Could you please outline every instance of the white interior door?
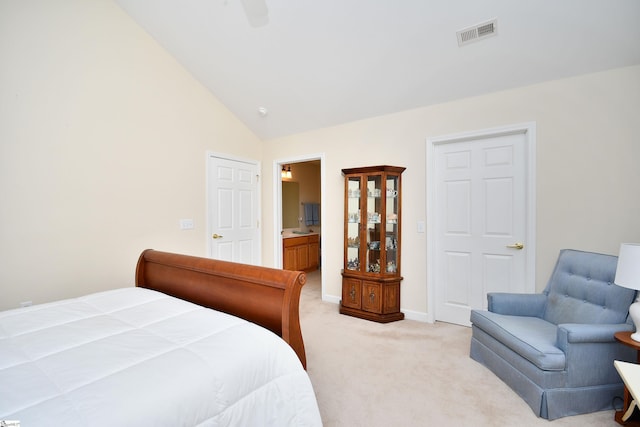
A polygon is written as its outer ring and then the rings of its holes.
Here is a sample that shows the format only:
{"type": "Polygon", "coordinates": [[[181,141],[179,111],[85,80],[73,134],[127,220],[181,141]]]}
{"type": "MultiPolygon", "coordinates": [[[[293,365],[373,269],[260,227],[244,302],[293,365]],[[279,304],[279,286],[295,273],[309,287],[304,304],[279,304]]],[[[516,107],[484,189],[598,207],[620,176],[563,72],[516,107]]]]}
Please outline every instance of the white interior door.
{"type": "Polygon", "coordinates": [[[432,267],[435,286],[435,320],[470,326],[469,318],[471,309],[487,308],[486,295],[490,292],[534,292],[533,265],[528,265],[533,258],[526,255],[534,248],[531,222],[528,174],[528,134],[521,132],[492,135],[481,135],[475,138],[448,141],[434,145],[434,190],[435,246],[432,267]]]}
{"type": "Polygon", "coordinates": [[[209,256],[216,259],[258,265],[261,261],[260,253],[259,194],[259,168],[258,163],[226,158],[210,154],[208,158],[208,213],[209,235],[209,256]]]}

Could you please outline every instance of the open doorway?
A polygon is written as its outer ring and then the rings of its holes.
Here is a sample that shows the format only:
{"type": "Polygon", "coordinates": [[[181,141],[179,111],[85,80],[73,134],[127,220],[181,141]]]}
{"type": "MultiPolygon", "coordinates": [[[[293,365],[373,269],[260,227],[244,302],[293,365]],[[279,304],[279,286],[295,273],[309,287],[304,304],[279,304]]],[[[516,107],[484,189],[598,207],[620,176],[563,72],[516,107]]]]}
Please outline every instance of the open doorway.
{"type": "Polygon", "coordinates": [[[279,159],[274,162],[274,190],[275,198],[274,202],[277,212],[274,219],[276,223],[274,229],[276,234],[274,238],[275,246],[274,250],[276,263],[278,267],[306,271],[308,279],[306,290],[316,289],[321,298],[323,294],[322,261],[323,246],[322,241],[322,197],[324,186],[324,166],[323,155],[301,158],[279,159]],[[309,247],[298,246],[298,243],[308,241],[309,247]]]}

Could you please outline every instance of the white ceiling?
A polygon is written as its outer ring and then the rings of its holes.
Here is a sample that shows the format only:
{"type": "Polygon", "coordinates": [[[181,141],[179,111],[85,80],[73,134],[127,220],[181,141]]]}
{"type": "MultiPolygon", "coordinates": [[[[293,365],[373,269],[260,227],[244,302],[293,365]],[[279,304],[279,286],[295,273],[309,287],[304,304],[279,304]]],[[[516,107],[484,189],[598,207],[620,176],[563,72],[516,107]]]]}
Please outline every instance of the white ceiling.
{"type": "Polygon", "coordinates": [[[640,63],[640,0],[267,0],[268,23],[257,28],[250,25],[240,0],[115,0],[125,11],[263,140],[371,117],[540,82],[640,63]],[[456,31],[497,17],[497,35],[458,48],[456,31]],[[267,117],[260,117],[259,106],[268,109],[267,117]]]}

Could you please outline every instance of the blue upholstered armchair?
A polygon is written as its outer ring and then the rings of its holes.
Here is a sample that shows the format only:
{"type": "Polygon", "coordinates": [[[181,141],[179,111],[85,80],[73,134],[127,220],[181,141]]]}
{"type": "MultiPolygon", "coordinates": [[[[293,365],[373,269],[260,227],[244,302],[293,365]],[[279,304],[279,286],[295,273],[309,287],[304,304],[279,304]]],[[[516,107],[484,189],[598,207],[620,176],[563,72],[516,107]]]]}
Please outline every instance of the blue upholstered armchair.
{"type": "Polygon", "coordinates": [[[488,295],[488,311],[471,310],[472,332],[470,356],[491,370],[525,400],[538,416],[551,419],[613,408],[613,399],[623,395],[623,383],[613,365],[614,360],[636,361],[637,354],[634,350],[615,341],[614,332],[634,330],[633,324],[628,319],[628,310],[635,297],[635,291],[613,284],[618,257],[573,250],[562,250],[547,286],[542,294],[516,294],[496,293],[488,295]]]}

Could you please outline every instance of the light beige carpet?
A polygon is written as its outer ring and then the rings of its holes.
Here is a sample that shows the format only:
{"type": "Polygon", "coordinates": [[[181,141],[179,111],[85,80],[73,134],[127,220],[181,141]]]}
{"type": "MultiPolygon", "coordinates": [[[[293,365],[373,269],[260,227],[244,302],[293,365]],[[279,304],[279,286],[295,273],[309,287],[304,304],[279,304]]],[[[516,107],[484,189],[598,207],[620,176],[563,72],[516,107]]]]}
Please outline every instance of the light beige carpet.
{"type": "Polygon", "coordinates": [[[613,419],[614,411],[605,411],[550,421],[536,417],[526,403],[486,368],[469,358],[470,328],[439,322],[428,324],[410,320],[381,324],[339,314],[337,305],[320,300],[320,272],[308,274],[308,282],[303,289],[301,301],[301,321],[306,350],[308,370],[315,391],[325,427],[350,426],[463,426],[475,427],[490,426],[543,426],[562,427],[619,426],[613,419]]]}

